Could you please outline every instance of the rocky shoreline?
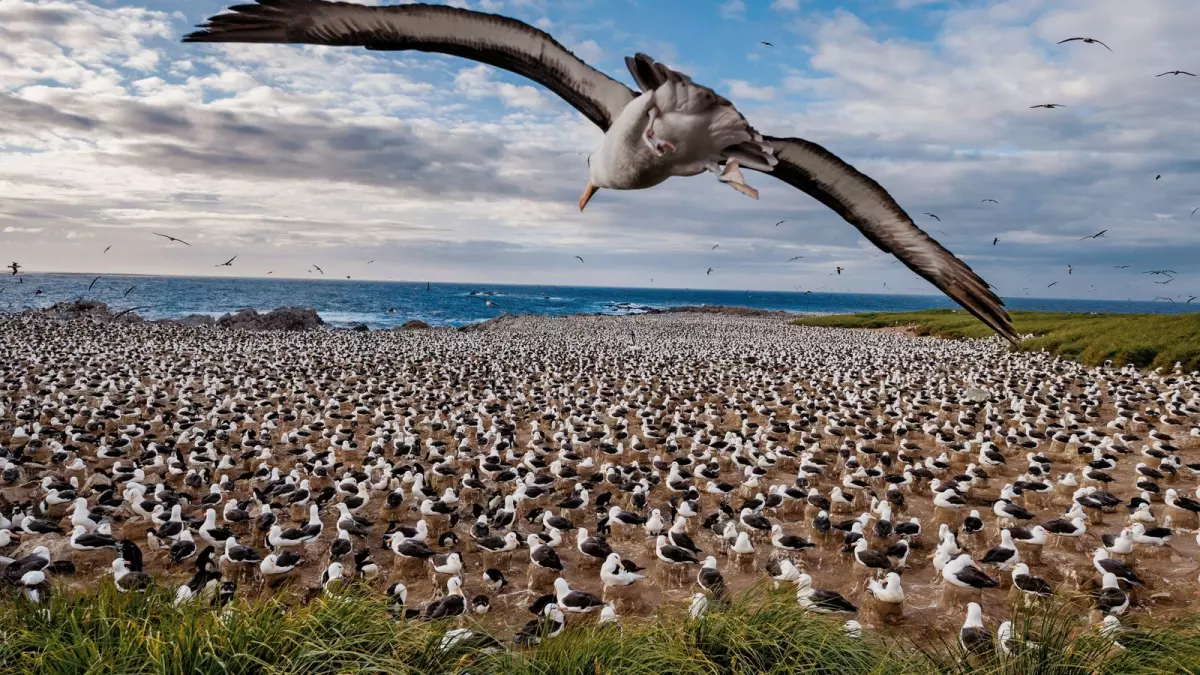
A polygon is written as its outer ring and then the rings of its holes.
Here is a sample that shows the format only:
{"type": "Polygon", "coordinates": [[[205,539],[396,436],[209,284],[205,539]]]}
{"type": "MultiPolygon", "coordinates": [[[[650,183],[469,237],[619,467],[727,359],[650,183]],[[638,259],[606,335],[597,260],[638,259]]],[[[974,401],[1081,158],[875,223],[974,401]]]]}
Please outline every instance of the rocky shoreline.
{"type": "MultiPolygon", "coordinates": [[[[147,320],[137,313],[143,306],[114,312],[104,301],[76,300],[56,304],[44,309],[25,310],[29,313],[62,321],[87,320],[104,323],[172,325],[181,327],[257,331],[304,331],[325,329],[367,332],[371,328],[361,323],[343,328],[331,328],[314,308],[306,307],[281,307],[262,313],[254,309],[244,309],[218,317],[202,314],[193,314],[173,319],[147,320]]],[[[615,315],[604,313],[575,314],[570,316],[612,316],[672,314],[702,314],[747,317],[766,317],[793,318],[805,315],[796,313],[731,306],[680,306],[665,309],[630,305],[620,308],[629,312],[615,315]]],[[[523,315],[503,314],[497,317],[460,326],[455,329],[462,332],[485,330],[523,315]]],[[[433,328],[421,320],[411,320],[390,330],[425,330],[433,328]]]]}

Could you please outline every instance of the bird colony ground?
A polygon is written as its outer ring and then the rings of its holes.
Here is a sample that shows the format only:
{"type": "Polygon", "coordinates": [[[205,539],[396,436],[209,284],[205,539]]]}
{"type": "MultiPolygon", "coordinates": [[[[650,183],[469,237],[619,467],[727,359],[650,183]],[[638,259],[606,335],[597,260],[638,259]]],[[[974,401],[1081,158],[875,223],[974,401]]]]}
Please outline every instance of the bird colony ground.
{"type": "Polygon", "coordinates": [[[881,332],[799,327],[778,319],[685,314],[626,317],[506,318],[473,330],[249,332],[80,321],[25,314],[0,318],[0,464],[5,577],[15,592],[70,594],[103,583],[128,591],[149,582],[192,599],[223,585],[227,597],[277,596],[298,603],[359,577],[401,612],[446,616],[483,610],[505,640],[529,621],[559,621],[546,593],[569,624],[605,612],[607,621],[652,615],[665,604],[696,608],[765,581],[814,609],[857,606],[844,617],[884,631],[958,630],[973,600],[992,629],[1030,594],[1010,587],[1017,558],[1003,549],[1000,527],[1010,528],[1029,589],[1037,578],[1099,622],[1104,614],[1171,616],[1189,611],[1196,599],[1196,504],[1200,457],[1200,382],[1195,373],[1087,367],[1039,353],[1013,353],[997,339],[952,341],[881,332]],[[1120,584],[1128,609],[1103,592],[1099,549],[1108,549],[1142,585],[1120,584]],[[942,568],[985,588],[974,590],[943,579],[942,568]],[[899,573],[899,589],[880,584],[889,568],[899,573]],[[602,569],[609,548],[622,562],[602,569]],[[51,563],[40,563],[34,550],[44,546],[51,563]]]}

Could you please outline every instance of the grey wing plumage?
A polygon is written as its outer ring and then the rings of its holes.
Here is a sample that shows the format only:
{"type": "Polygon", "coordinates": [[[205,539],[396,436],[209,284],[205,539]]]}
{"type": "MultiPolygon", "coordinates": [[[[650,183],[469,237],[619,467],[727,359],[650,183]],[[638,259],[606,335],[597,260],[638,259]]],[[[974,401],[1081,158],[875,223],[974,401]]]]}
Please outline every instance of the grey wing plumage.
{"type": "Polygon", "coordinates": [[[412,4],[379,7],[321,0],[258,0],[257,4],[237,5],[225,13],[212,16],[199,30],[184,37],[185,42],[293,43],[339,46],[360,46],[373,50],[414,50],[459,56],[507,70],[544,85],[606,131],[634,94],[629,88],[589,66],[546,33],[517,20],[501,16],[440,5],[412,4]]]}
{"type": "Polygon", "coordinates": [[[1017,337],[1003,303],[971,268],[919,228],[883,187],[819,145],[801,139],[765,137],[765,141],[774,148],[778,163],[770,174],[807,193],[843,217],[879,248],[894,255],[913,271],[932,283],[1004,338],[1015,344],[1017,337]]]}

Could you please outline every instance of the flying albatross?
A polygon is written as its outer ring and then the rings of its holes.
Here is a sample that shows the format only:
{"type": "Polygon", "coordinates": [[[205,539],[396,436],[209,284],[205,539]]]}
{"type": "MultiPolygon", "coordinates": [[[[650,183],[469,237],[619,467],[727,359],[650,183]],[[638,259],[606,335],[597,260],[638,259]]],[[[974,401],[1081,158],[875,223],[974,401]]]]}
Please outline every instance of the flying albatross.
{"type": "Polygon", "coordinates": [[[802,139],[763,136],[753,129],[730,101],[642,53],[625,59],[640,94],[586,64],[546,33],[512,18],[440,5],[412,4],[379,7],[320,0],[259,0],[211,17],[200,29],[184,37],[185,42],[316,44],[336,46],[361,46],[371,50],[413,50],[454,55],[501,68],[540,83],[578,110],[605,132],[603,144],[588,158],[590,180],[578,204],[582,210],[599,188],[631,190],[651,188],[674,176],[694,176],[710,170],[720,181],[754,198],[759,193],[745,182],[741,167],[768,173],[814,197],[860,230],[876,247],[895,256],[1008,340],[1017,341],[1009,316],[988,284],[965,264],[914,224],[911,218],[880,185],[817,144],[802,139]]]}

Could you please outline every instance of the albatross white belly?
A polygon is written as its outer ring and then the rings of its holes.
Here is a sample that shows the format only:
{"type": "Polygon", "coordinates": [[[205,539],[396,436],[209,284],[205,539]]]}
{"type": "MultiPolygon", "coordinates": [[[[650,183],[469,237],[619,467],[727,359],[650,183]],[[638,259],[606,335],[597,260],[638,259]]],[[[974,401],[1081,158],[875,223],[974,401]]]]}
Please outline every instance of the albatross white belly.
{"type": "Polygon", "coordinates": [[[815,198],[862,232],[878,248],[892,254],[1008,340],[1019,340],[1001,301],[972,269],[921,230],[883,187],[819,145],[796,137],[763,137],[751,127],[729,100],[641,53],[625,60],[641,94],[586,64],[548,34],[513,18],[421,2],[379,7],[322,0],[257,0],[257,4],[241,4],[210,18],[199,30],[184,37],[186,42],[315,44],[333,46],[360,46],[375,50],[415,50],[448,54],[495,66],[529,79],[549,89],[606,132],[603,146],[589,159],[591,180],[579,204],[581,211],[598,188],[643,189],[658,185],[671,176],[691,176],[709,169],[724,183],[755,198],[758,192],[746,184],[740,168],[765,172],[815,198]]]}

